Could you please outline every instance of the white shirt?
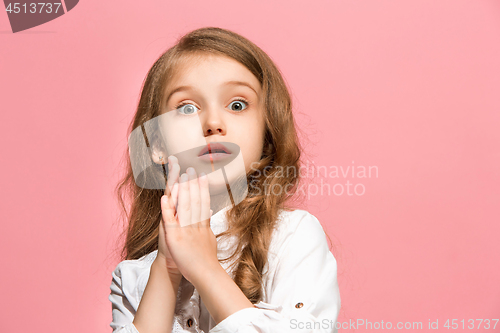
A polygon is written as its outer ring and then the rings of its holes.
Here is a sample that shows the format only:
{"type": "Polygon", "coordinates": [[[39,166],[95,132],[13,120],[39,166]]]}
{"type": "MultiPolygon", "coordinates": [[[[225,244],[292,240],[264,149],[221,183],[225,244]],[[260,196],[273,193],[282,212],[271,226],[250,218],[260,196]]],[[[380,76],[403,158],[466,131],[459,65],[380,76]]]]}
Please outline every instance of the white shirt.
{"type": "MultiPolygon", "coordinates": [[[[183,277],[178,290],[172,332],[225,333],[275,333],[282,332],[305,333],[337,333],[335,326],[341,305],[337,279],[337,262],[329,249],[324,231],[317,218],[305,210],[283,211],[279,215],[277,227],[274,231],[268,254],[268,261],[264,268],[263,281],[263,300],[256,304],[254,308],[247,308],[237,311],[217,324],[211,316],[193,285],[183,277]]],[[[111,293],[108,297],[112,304],[112,323],[113,333],[140,333],[132,323],[148,281],[151,265],[157,254],[156,250],[138,259],[121,261],[112,273],[111,293]]],[[[210,226],[215,235],[227,229],[227,220],[224,213],[229,206],[211,216],[210,226]]],[[[234,237],[228,241],[218,239],[218,259],[227,258],[236,242],[234,237]]],[[[232,278],[234,273],[227,268],[231,263],[220,263],[232,278]]]]}

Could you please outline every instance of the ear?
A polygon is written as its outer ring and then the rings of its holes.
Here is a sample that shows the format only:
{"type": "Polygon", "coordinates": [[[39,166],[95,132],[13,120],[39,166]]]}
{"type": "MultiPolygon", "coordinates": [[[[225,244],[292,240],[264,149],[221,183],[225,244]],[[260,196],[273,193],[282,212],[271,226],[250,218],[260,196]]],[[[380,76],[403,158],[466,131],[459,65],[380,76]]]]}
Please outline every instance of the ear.
{"type": "Polygon", "coordinates": [[[152,152],[152,156],[151,156],[154,163],[161,165],[163,164],[167,164],[167,156],[164,152],[156,150],[153,149],[152,152]]]}

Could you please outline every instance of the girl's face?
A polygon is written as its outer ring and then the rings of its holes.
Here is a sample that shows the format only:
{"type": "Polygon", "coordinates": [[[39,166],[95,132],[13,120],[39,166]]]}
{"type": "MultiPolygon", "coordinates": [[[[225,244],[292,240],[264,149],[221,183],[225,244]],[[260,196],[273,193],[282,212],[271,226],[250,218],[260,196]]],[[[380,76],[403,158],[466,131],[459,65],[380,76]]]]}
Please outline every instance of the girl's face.
{"type": "MultiPolygon", "coordinates": [[[[212,55],[206,55],[200,58],[187,57],[177,73],[167,85],[159,122],[164,137],[168,155],[174,155],[178,157],[182,173],[189,165],[208,174],[211,195],[227,190],[225,178],[220,168],[224,167],[228,183],[250,170],[252,163],[260,160],[263,147],[265,128],[262,91],[258,79],[244,66],[232,58],[212,55]],[[226,151],[215,152],[217,142],[223,143],[226,151]],[[203,154],[203,149],[210,147],[212,154],[203,154]],[[207,168],[215,172],[206,172],[207,168]]],[[[154,154],[155,163],[161,163],[154,154]]]]}

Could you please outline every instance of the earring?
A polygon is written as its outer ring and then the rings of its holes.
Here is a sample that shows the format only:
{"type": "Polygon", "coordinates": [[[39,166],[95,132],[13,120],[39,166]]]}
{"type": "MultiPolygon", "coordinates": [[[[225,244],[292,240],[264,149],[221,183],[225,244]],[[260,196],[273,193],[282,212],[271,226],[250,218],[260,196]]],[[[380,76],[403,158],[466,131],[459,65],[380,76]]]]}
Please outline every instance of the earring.
{"type": "Polygon", "coordinates": [[[163,161],[163,157],[161,154],[159,157],[160,162],[161,161],[163,161]]]}

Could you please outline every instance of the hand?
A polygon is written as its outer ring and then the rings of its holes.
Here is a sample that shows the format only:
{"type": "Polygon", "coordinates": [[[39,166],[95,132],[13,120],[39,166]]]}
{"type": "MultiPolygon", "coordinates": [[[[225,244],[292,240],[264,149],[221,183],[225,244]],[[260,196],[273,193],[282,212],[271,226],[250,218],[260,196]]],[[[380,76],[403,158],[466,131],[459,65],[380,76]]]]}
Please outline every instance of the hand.
{"type": "Polygon", "coordinates": [[[168,196],[162,196],[162,212],[165,225],[166,235],[166,241],[172,257],[176,264],[178,269],[186,279],[192,283],[198,277],[204,276],[206,272],[220,266],[217,256],[217,243],[216,238],[210,227],[210,198],[208,180],[206,175],[197,178],[194,168],[188,168],[188,174],[183,174],[180,178],[180,183],[178,183],[178,196],[177,217],[172,207],[169,203],[168,196]]]}
{"type": "MultiPolygon", "coordinates": [[[[180,168],[176,157],[172,155],[168,159],[168,170],[169,170],[166,188],[164,197],[168,198],[168,206],[175,212],[175,207],[177,203],[178,193],[178,181],[180,168]]],[[[182,276],[174,260],[171,255],[166,242],[166,235],[164,225],[164,216],[162,216],[162,220],[159,225],[158,250],[157,259],[161,261],[162,264],[165,264],[168,270],[173,276],[182,277],[182,276]]],[[[161,203],[162,207],[163,203],[161,203]]]]}

